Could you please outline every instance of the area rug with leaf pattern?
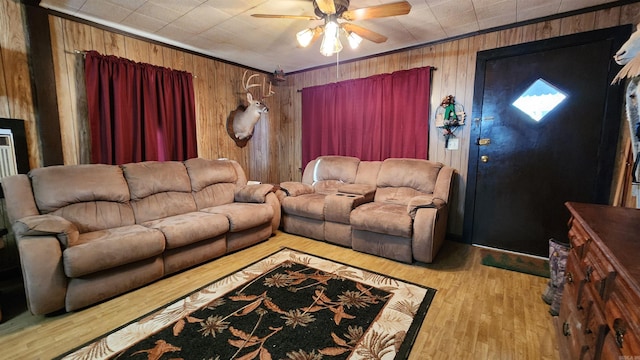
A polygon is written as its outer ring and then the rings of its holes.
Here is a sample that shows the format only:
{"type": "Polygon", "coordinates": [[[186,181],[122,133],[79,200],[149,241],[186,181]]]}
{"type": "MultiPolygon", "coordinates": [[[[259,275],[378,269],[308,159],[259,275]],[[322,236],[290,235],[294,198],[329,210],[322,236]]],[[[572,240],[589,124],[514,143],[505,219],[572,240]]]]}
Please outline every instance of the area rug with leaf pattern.
{"type": "Polygon", "coordinates": [[[215,359],[221,360],[278,359],[309,360],[332,359],[403,359],[407,357],[437,290],[291,249],[285,248],[273,254],[90,342],[59,357],[66,359],[215,359]]]}

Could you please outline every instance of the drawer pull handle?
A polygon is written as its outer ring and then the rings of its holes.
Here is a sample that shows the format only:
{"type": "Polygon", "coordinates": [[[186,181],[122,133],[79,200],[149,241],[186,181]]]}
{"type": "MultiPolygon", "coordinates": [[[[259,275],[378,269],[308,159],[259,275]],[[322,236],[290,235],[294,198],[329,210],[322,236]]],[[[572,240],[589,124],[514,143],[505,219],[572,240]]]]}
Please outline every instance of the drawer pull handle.
{"type": "Polygon", "coordinates": [[[586,282],[590,282],[591,281],[590,278],[593,271],[593,267],[589,265],[586,269],[585,278],[586,282]]]}
{"type": "Polygon", "coordinates": [[[624,337],[625,332],[626,334],[626,327],[619,318],[614,321],[615,337],[616,343],[619,348],[623,348],[624,337]]]}
{"type": "Polygon", "coordinates": [[[567,283],[572,284],[573,282],[573,276],[571,272],[567,272],[566,277],[566,279],[567,283]]]}
{"type": "Polygon", "coordinates": [[[564,337],[565,336],[569,336],[571,335],[570,328],[568,321],[565,321],[563,324],[563,329],[562,329],[564,337]]]}
{"type": "Polygon", "coordinates": [[[624,332],[619,330],[616,330],[616,342],[619,348],[621,348],[623,347],[624,337],[624,332]]]}

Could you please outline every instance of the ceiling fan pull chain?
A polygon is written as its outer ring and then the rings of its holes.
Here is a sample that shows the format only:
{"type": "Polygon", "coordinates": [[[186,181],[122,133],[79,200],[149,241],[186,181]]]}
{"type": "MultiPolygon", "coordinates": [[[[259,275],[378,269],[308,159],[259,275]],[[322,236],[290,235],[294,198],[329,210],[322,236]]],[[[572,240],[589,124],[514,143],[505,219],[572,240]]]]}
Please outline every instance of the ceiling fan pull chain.
{"type": "Polygon", "coordinates": [[[339,52],[337,52],[336,55],[336,79],[338,82],[339,78],[339,52]]]}

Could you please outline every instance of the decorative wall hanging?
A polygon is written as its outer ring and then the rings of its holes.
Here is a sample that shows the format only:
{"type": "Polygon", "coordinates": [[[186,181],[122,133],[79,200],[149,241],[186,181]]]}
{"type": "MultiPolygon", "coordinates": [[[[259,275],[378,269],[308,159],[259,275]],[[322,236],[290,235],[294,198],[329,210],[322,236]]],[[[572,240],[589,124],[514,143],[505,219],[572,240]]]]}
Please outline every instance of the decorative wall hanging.
{"type": "Polygon", "coordinates": [[[273,74],[273,77],[274,81],[279,82],[285,81],[286,79],[284,70],[279,67],[275,70],[273,74]]]}
{"type": "Polygon", "coordinates": [[[445,139],[445,148],[448,148],[450,139],[456,137],[454,134],[458,127],[464,125],[465,118],[465,114],[463,106],[455,103],[455,97],[452,95],[448,95],[442,99],[440,106],[436,110],[435,121],[436,127],[441,128],[445,139]]]}

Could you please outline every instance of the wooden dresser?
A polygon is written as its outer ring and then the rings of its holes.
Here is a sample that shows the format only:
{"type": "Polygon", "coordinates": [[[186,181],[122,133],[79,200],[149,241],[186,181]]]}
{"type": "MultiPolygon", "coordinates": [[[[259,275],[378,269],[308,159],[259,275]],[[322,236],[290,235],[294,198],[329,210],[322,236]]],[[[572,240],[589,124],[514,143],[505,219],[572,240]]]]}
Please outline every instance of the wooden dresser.
{"type": "Polygon", "coordinates": [[[571,244],[571,250],[567,259],[565,286],[559,315],[556,322],[562,359],[591,359],[640,360],[640,209],[633,209],[590,204],[569,202],[565,204],[571,214],[569,222],[569,237],[571,244]]]}

